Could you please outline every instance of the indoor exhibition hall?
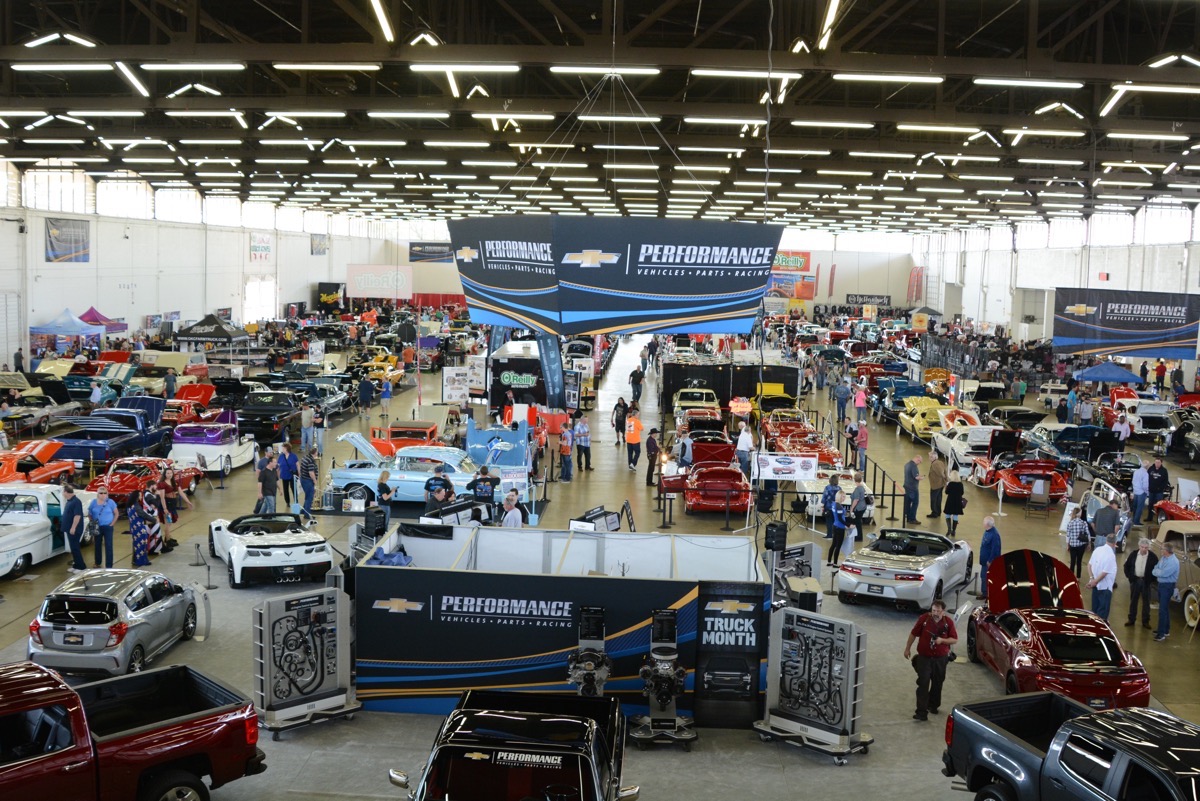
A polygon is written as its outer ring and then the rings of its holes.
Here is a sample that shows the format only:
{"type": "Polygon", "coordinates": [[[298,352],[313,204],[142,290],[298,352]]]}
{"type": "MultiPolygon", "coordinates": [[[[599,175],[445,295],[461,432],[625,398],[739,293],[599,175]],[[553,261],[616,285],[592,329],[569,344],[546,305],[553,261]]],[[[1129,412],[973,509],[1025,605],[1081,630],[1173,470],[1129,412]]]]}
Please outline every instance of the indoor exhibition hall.
{"type": "Polygon", "coordinates": [[[29,0],[0,5],[0,798],[81,801],[615,801],[749,798],[1195,801],[1200,798],[1200,706],[1194,698],[1200,615],[1200,179],[1200,7],[1161,0],[741,0],[251,0],[29,0]]]}

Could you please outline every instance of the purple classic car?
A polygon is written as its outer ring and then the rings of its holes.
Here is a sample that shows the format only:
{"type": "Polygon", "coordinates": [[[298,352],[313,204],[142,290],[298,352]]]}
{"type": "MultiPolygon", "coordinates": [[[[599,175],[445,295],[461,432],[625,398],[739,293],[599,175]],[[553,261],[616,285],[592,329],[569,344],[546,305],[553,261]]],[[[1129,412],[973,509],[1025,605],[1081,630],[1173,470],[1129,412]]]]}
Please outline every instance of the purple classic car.
{"type": "Polygon", "coordinates": [[[197,466],[207,472],[219,472],[226,476],[236,467],[253,461],[256,448],[254,439],[250,434],[239,434],[236,411],[222,410],[211,422],[184,424],[176,427],[171,457],[175,462],[197,466]]]}

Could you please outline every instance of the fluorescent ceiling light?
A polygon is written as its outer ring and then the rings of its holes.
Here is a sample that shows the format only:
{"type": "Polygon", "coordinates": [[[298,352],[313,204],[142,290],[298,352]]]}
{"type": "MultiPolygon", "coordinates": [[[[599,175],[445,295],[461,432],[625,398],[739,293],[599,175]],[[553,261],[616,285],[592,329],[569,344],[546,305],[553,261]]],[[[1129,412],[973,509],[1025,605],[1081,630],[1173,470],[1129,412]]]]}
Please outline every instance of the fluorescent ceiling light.
{"type": "Polygon", "coordinates": [[[784,72],[753,70],[706,69],[691,69],[691,75],[698,77],[717,77],[763,79],[772,80],[776,79],[789,81],[802,79],[802,72],[784,72]]]}
{"type": "Polygon", "coordinates": [[[47,43],[58,40],[62,36],[58,31],[40,36],[24,44],[25,47],[30,48],[34,48],[47,43]]]}
{"type": "MultiPolygon", "coordinates": [[[[858,177],[869,177],[873,175],[873,172],[869,171],[844,170],[840,169],[822,169],[817,171],[817,174],[824,175],[836,175],[858,177]]],[[[800,184],[798,183],[793,185],[799,187],[804,186],[811,187],[818,186],[814,184],[800,184]]],[[[840,189],[843,188],[839,186],[836,188],[840,189]]]]}
{"type": "Polygon", "coordinates": [[[1007,78],[975,78],[973,82],[977,85],[1002,86],[1029,88],[1066,89],[1081,89],[1085,84],[1080,81],[1007,78]]]}
{"type": "Polygon", "coordinates": [[[309,118],[342,118],[346,116],[346,112],[325,110],[315,111],[303,111],[265,111],[266,116],[270,117],[309,118]]]}
{"type": "Polygon", "coordinates": [[[71,62],[63,63],[41,62],[23,62],[11,64],[11,68],[15,71],[28,72],[62,72],[73,71],[77,72],[90,71],[110,71],[114,68],[112,64],[100,62],[71,62]]]}
{"type": "Polygon", "coordinates": [[[583,169],[588,167],[588,164],[580,162],[534,162],[532,166],[538,169],[555,169],[559,168],[570,169],[583,169]]]}
{"type": "Polygon", "coordinates": [[[897,129],[905,131],[938,133],[961,134],[972,134],[976,133],[981,129],[974,127],[930,124],[917,124],[901,123],[897,125],[897,129]]]}
{"type": "Polygon", "coordinates": [[[712,117],[685,117],[683,122],[694,124],[723,125],[765,125],[768,120],[760,118],[734,118],[712,117]]]}
{"type": "Polygon", "coordinates": [[[451,115],[447,112],[443,111],[372,111],[367,114],[368,118],[389,119],[446,119],[451,115]]]}
{"type": "Polygon", "coordinates": [[[169,110],[164,112],[166,116],[173,117],[195,117],[199,118],[208,117],[238,117],[242,112],[230,109],[225,111],[217,110],[188,110],[184,111],[176,110],[169,110]]]}
{"type": "Polygon", "coordinates": [[[1018,137],[1031,136],[1070,137],[1081,137],[1085,136],[1085,132],[1077,130],[1063,129],[1047,129],[1007,128],[1002,131],[1004,134],[1018,137]]]}
{"type": "Polygon", "coordinates": [[[943,76],[926,75],[881,74],[865,73],[834,73],[831,78],[839,81],[864,82],[941,84],[944,80],[943,76]]]}
{"type": "Polygon", "coordinates": [[[243,140],[239,139],[181,139],[177,142],[182,145],[225,145],[234,146],[243,144],[243,140]]]}
{"type": "Polygon", "coordinates": [[[1117,139],[1142,140],[1177,141],[1186,141],[1190,139],[1189,135],[1143,132],[1109,132],[1106,137],[1117,139]]]}
{"type": "Polygon", "coordinates": [[[744,148],[719,147],[682,146],[676,149],[683,152],[718,153],[739,156],[744,152],[744,148]]]}
{"type": "Polygon", "coordinates": [[[769,148],[765,151],[769,155],[792,156],[829,156],[832,152],[828,150],[788,149],[769,148]]]}
{"type": "Polygon", "coordinates": [[[57,138],[27,138],[22,140],[25,144],[56,145],[77,145],[84,144],[85,139],[57,138]]]}
{"type": "Polygon", "coordinates": [[[570,143],[551,143],[547,142],[539,143],[517,142],[510,142],[508,146],[516,148],[545,149],[571,149],[575,146],[570,143]]]}
{"type": "Polygon", "coordinates": [[[83,118],[94,117],[143,117],[145,112],[140,110],[82,110],[68,112],[72,116],[83,118]]]}
{"type": "Polygon", "coordinates": [[[963,155],[965,154],[935,154],[934,158],[939,160],[950,161],[980,162],[991,163],[999,162],[1001,158],[993,156],[963,155]]]}
{"type": "Polygon", "coordinates": [[[4,109],[0,111],[0,118],[29,117],[35,117],[42,118],[47,116],[46,111],[36,110],[14,109],[4,109]]]}
{"type": "Polygon", "coordinates": [[[661,116],[629,115],[603,115],[581,114],[576,118],[582,122],[611,123],[645,123],[654,124],[661,121],[661,116]]]}
{"type": "Polygon", "coordinates": [[[912,159],[916,158],[916,154],[884,151],[849,151],[848,155],[852,157],[865,158],[902,159],[912,159]]]}
{"type": "Polygon", "coordinates": [[[1186,94],[1200,94],[1200,86],[1184,85],[1165,85],[1123,83],[1111,85],[1114,91],[1133,91],[1163,93],[1186,94]]]}
{"type": "Polygon", "coordinates": [[[276,69],[292,71],[379,71],[382,65],[378,62],[345,62],[341,63],[331,62],[326,63],[316,62],[307,63],[277,62],[272,65],[276,69]]]}
{"type": "Polygon", "coordinates": [[[504,64],[410,64],[410,70],[416,72],[455,73],[461,72],[472,73],[514,73],[520,70],[520,65],[504,64]]]}
{"type": "Polygon", "coordinates": [[[207,71],[241,71],[245,69],[245,64],[237,62],[153,62],[140,64],[141,69],[149,71],[167,71],[184,72],[207,71]]]}
{"type": "Polygon", "coordinates": [[[455,148],[489,148],[492,143],[484,141],[464,141],[442,140],[428,140],[424,142],[426,147],[455,148]]]}
{"type": "Polygon", "coordinates": [[[488,112],[486,113],[473,113],[471,118],[485,120],[544,121],[551,121],[555,119],[555,115],[551,114],[529,113],[520,113],[488,112]]]}
{"type": "Polygon", "coordinates": [[[394,42],[395,38],[393,29],[387,13],[383,6],[382,0],[370,0],[372,8],[384,38],[389,43],[394,42]]]}
{"type": "Polygon", "coordinates": [[[594,149],[605,150],[617,150],[634,151],[653,152],[659,150],[659,146],[655,145],[620,145],[598,144],[593,146],[594,149]]]}
{"type": "Polygon", "coordinates": [[[1063,159],[1033,158],[1018,158],[1018,163],[1035,165],[1056,166],[1081,166],[1085,163],[1083,160],[1063,159]]]}
{"type": "Polygon", "coordinates": [[[572,74],[628,75],[657,75],[662,71],[656,67],[626,67],[604,66],[551,66],[549,71],[553,73],[572,74]]]}
{"type": "Polygon", "coordinates": [[[517,166],[516,162],[508,160],[462,160],[462,166],[490,167],[499,167],[512,168],[517,166]]]}
{"type": "Polygon", "coordinates": [[[368,147],[375,146],[398,147],[403,147],[407,145],[407,140],[339,140],[344,145],[354,147],[368,147]]]}
{"type": "Polygon", "coordinates": [[[874,123],[845,121],[819,120],[792,120],[790,124],[797,127],[838,128],[865,129],[872,129],[875,127],[874,123]]]}

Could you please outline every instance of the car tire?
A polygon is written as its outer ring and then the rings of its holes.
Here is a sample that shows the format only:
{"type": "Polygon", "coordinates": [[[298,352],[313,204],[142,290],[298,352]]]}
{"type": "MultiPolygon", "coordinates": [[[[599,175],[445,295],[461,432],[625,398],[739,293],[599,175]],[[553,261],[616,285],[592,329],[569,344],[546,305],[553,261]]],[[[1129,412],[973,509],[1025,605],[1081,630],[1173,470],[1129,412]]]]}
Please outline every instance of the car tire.
{"type": "Polygon", "coordinates": [[[228,477],[232,471],[232,463],[231,456],[227,455],[222,460],[220,470],[222,477],[228,477]]]}
{"type": "Polygon", "coordinates": [[[975,794],[975,801],[1016,801],[1017,797],[1015,793],[1009,785],[1001,783],[993,783],[982,786],[975,794]]]}
{"type": "Polygon", "coordinates": [[[940,579],[935,587],[933,599],[935,600],[939,600],[943,598],[944,591],[944,587],[943,583],[940,579]]]}
{"type": "Polygon", "coordinates": [[[160,444],[160,453],[165,457],[171,450],[173,443],[173,439],[172,434],[168,433],[163,438],[160,444]]]}
{"type": "Polygon", "coordinates": [[[185,489],[186,494],[192,497],[195,493],[197,488],[197,479],[193,476],[190,480],[188,485],[185,489]]]}
{"type": "Polygon", "coordinates": [[[1185,624],[1190,628],[1195,628],[1200,622],[1200,592],[1193,586],[1188,589],[1184,594],[1182,599],[1183,613],[1185,624]]]}
{"type": "Polygon", "coordinates": [[[374,493],[371,489],[364,485],[358,484],[353,484],[346,487],[346,497],[356,500],[361,499],[368,503],[374,501],[374,493]]]}
{"type": "Polygon", "coordinates": [[[208,536],[208,547],[209,553],[211,557],[216,558],[217,554],[215,547],[215,541],[211,529],[208,536]]]}
{"type": "Polygon", "coordinates": [[[1016,677],[1014,673],[1009,672],[1005,678],[1005,691],[1006,695],[1018,694],[1020,690],[1016,677]]]}
{"type": "Polygon", "coordinates": [[[182,632],[181,639],[185,641],[190,640],[194,637],[197,627],[197,607],[193,604],[189,604],[185,612],[185,617],[182,632]]]}
{"type": "Polygon", "coordinates": [[[1166,512],[1160,509],[1157,512],[1156,518],[1157,522],[1160,526],[1169,519],[1166,512]]]}
{"type": "Polygon", "coordinates": [[[1189,444],[1187,451],[1189,459],[1192,462],[1200,461],[1200,445],[1193,444],[1189,444]]]}
{"type": "Polygon", "coordinates": [[[970,583],[974,576],[974,568],[973,553],[968,555],[963,582],[964,586],[970,583]]]}
{"type": "Polygon", "coordinates": [[[39,433],[44,436],[49,432],[51,424],[50,417],[48,416],[39,421],[37,428],[39,433]]]}
{"type": "Polygon", "coordinates": [[[838,591],[837,597],[840,603],[851,605],[855,604],[854,597],[850,593],[843,591],[838,591]]]}
{"type": "Polygon", "coordinates": [[[186,771],[170,770],[155,777],[146,782],[137,801],[209,801],[210,797],[208,789],[200,778],[186,771]]]}
{"type": "Polygon", "coordinates": [[[144,648],[140,645],[136,645],[131,653],[129,661],[126,670],[127,673],[135,673],[144,671],[146,666],[144,648]]]}
{"type": "Polygon", "coordinates": [[[244,588],[245,583],[239,582],[235,579],[235,573],[231,560],[228,566],[227,573],[228,571],[228,584],[231,589],[239,589],[244,588]]]}
{"type": "Polygon", "coordinates": [[[33,562],[30,554],[25,554],[19,557],[5,578],[12,579],[17,579],[24,575],[28,570],[33,562]]]}
{"type": "Polygon", "coordinates": [[[973,620],[968,622],[966,648],[969,661],[976,663],[980,662],[978,651],[977,638],[977,626],[973,620]]]}

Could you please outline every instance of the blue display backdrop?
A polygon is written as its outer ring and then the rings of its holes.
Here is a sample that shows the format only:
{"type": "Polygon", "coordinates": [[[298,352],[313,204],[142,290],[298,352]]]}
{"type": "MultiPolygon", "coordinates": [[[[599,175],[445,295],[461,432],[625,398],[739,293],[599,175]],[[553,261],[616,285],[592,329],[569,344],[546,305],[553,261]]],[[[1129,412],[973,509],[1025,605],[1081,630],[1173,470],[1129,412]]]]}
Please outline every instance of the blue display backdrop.
{"type": "Polygon", "coordinates": [[[455,256],[473,321],[526,328],[554,334],[592,334],[660,332],[697,333],[749,333],[766,287],[783,226],[702,221],[519,216],[451,221],[449,225],[455,256]]]}
{"type": "Polygon", "coordinates": [[[1055,352],[1094,355],[1112,354],[1139,357],[1182,359],[1196,359],[1198,328],[1200,324],[1200,296],[1167,293],[1068,288],[1056,288],[1052,346],[1055,352]]]}

